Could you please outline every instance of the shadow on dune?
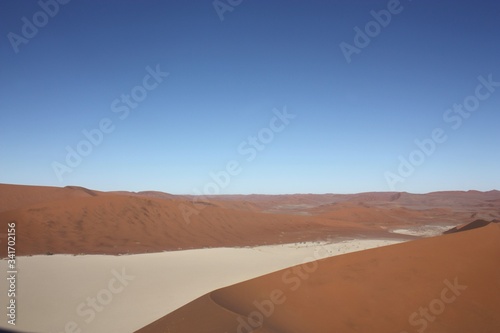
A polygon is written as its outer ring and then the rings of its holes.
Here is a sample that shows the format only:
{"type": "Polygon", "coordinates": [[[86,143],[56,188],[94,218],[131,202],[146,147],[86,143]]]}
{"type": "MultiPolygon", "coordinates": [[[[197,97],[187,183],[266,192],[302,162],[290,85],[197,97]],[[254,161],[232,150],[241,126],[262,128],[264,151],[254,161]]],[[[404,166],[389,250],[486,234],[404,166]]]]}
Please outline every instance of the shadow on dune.
{"type": "Polygon", "coordinates": [[[492,223],[500,223],[500,220],[487,221],[483,220],[475,220],[475,221],[459,226],[452,228],[442,233],[445,234],[450,234],[458,232],[461,232],[478,228],[484,227],[492,223]]]}

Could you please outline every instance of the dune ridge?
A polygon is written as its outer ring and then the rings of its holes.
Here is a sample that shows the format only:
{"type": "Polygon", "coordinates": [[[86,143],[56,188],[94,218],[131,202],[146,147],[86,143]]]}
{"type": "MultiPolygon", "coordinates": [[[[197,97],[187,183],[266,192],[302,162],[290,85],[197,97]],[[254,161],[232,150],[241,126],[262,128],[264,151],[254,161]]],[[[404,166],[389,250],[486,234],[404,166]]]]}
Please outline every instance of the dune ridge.
{"type": "Polygon", "coordinates": [[[71,198],[82,198],[90,196],[95,196],[98,192],[86,189],[82,187],[70,186],[62,188],[58,187],[35,186],[23,185],[0,184],[0,212],[12,210],[36,204],[68,199],[71,198]]]}

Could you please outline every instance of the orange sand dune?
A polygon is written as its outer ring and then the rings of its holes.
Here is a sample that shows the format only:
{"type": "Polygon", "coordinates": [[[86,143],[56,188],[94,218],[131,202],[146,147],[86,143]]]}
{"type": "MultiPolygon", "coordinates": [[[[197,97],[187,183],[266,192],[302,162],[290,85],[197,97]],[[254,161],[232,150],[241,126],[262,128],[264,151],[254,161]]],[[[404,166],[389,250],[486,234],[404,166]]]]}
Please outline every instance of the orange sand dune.
{"type": "Polygon", "coordinates": [[[500,191],[481,192],[477,191],[449,191],[447,192],[436,192],[425,194],[413,194],[402,192],[371,192],[345,195],[337,194],[307,194],[285,195],[233,195],[211,196],[204,198],[228,207],[273,213],[301,215],[318,216],[339,221],[350,221],[358,223],[370,223],[381,226],[403,226],[433,223],[444,224],[452,224],[467,223],[477,219],[491,220],[500,218],[500,191]]]}
{"type": "MultiPolygon", "coordinates": [[[[215,196],[207,197],[177,196],[165,193],[152,191],[138,192],[101,192],[73,186],[62,188],[0,184],[0,225],[16,221],[17,249],[19,255],[58,253],[116,254],[153,252],[194,248],[248,246],[334,239],[349,237],[362,238],[399,238],[412,239],[416,237],[391,234],[389,230],[397,228],[410,228],[423,225],[445,225],[451,227],[481,218],[487,220],[500,219],[500,191],[439,192],[422,195],[389,192],[346,195],[330,194],[215,196]]],[[[4,257],[6,249],[1,247],[0,256],[4,257]]]]}
{"type": "Polygon", "coordinates": [[[500,200],[500,191],[495,190],[487,192],[471,191],[449,191],[435,192],[424,194],[414,194],[403,192],[370,192],[354,194],[305,194],[283,195],[231,195],[209,196],[205,198],[215,200],[220,200],[229,202],[240,201],[251,203],[263,210],[281,210],[286,211],[296,209],[306,210],[324,205],[336,204],[349,202],[352,203],[366,203],[372,206],[405,207],[417,209],[444,208],[457,210],[474,211],[488,210],[491,208],[498,207],[500,200]]]}
{"type": "MultiPolygon", "coordinates": [[[[17,255],[56,253],[81,254],[114,254],[156,252],[171,250],[210,247],[227,247],[287,243],[300,241],[330,239],[342,235],[369,234],[373,232],[384,233],[365,226],[347,222],[323,223],[319,220],[301,216],[292,216],[235,210],[222,208],[214,204],[208,204],[188,221],[185,220],[180,206],[190,203],[180,200],[165,200],[132,195],[112,194],[90,196],[72,197],[65,200],[38,203],[24,208],[0,212],[0,223],[17,222],[17,255]]],[[[2,248],[0,254],[5,253],[6,249],[2,248]]]]}
{"type": "MultiPolygon", "coordinates": [[[[447,332],[500,332],[500,318],[497,313],[500,308],[500,264],[500,224],[491,224],[482,228],[333,257],[283,270],[215,291],[196,300],[141,329],[140,333],[172,332],[181,333],[248,333],[252,332],[267,333],[354,332],[397,333],[426,332],[430,333],[447,332]]],[[[318,257],[325,250],[318,247],[318,257]]]]}
{"type": "Polygon", "coordinates": [[[82,198],[97,195],[98,191],[93,191],[80,187],[67,187],[61,188],[57,187],[27,186],[4,184],[0,184],[0,212],[16,209],[27,206],[39,203],[43,203],[71,198],[82,198]]]}

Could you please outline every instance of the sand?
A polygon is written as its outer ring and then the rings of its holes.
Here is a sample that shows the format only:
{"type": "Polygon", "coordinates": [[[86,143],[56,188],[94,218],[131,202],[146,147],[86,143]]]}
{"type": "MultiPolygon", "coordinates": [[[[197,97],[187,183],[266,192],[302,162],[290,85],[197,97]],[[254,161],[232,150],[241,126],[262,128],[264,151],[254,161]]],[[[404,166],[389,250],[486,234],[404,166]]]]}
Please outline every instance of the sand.
{"type": "MultiPolygon", "coordinates": [[[[446,312],[426,327],[424,332],[500,332],[497,313],[500,308],[500,271],[499,226],[481,223],[500,219],[500,192],[457,191],[416,194],[393,192],[344,195],[332,194],[263,195],[199,197],[177,196],[159,192],[100,192],[78,187],[62,188],[0,184],[0,244],[4,242],[8,223],[16,222],[16,250],[18,257],[18,306],[17,329],[35,332],[163,332],[249,333],[253,329],[240,323],[255,309],[255,300],[264,301],[270,297],[277,301],[284,296],[288,301],[254,329],[256,333],[355,332],[415,332],[415,326],[408,326],[408,315],[437,298],[445,280],[460,277],[471,287],[458,302],[446,306],[446,312]],[[298,265],[319,257],[331,257],[308,266],[298,265]],[[358,250],[403,241],[410,241],[366,251],[358,250]],[[448,236],[437,236],[442,230],[456,226],[448,236]],[[304,279],[304,267],[314,271],[310,278],[304,279]],[[278,295],[271,293],[280,288],[288,294],[278,295]],[[484,228],[467,230],[481,224],[484,228]],[[297,285],[297,293],[288,289],[297,285]]],[[[5,258],[7,247],[0,246],[0,257],[5,258]]],[[[0,269],[6,271],[6,261],[1,260],[0,269]]],[[[0,294],[5,295],[4,284],[0,284],[0,294]]]]}
{"type": "MultiPolygon", "coordinates": [[[[397,240],[352,240],[333,244],[321,243],[306,243],[248,248],[229,248],[201,249],[148,254],[118,256],[100,255],[89,255],[79,256],[63,255],[18,257],[18,316],[16,328],[25,331],[42,332],[65,332],[65,327],[79,329],[83,332],[133,332],[199,297],[216,289],[224,287],[281,269],[316,259],[313,255],[329,256],[397,243],[397,240]],[[95,311],[87,301],[88,297],[97,299],[95,311]],[[125,282],[119,282],[115,275],[122,276],[125,282]]],[[[0,270],[6,271],[6,263],[4,259],[0,263],[0,270]]],[[[4,321],[0,327],[7,327],[4,321]]]]}
{"type": "Polygon", "coordinates": [[[393,229],[389,231],[396,234],[407,235],[425,237],[432,237],[442,235],[445,231],[449,230],[455,226],[453,225],[434,225],[428,226],[424,225],[422,226],[418,226],[410,228],[393,229]]]}
{"type": "Polygon", "coordinates": [[[500,308],[500,264],[500,225],[493,223],[482,228],[442,236],[423,239],[327,258],[316,262],[293,267],[211,292],[141,329],[139,333],[167,332],[186,333],[196,332],[201,333],[277,333],[386,332],[403,333],[482,332],[487,333],[500,332],[500,318],[497,313],[500,308]]]}
{"type": "MultiPolygon", "coordinates": [[[[344,237],[372,239],[403,237],[390,231],[396,229],[412,230],[433,225],[452,227],[482,219],[489,221],[500,218],[500,191],[439,192],[419,195],[406,193],[364,193],[348,195],[326,194],[322,195],[306,194],[269,196],[263,195],[199,197],[176,196],[159,192],[101,192],[79,187],[68,187],[64,188],[0,184],[0,239],[8,222],[14,221],[18,223],[17,234],[21,241],[17,245],[17,255],[49,254],[131,254],[205,248],[254,246],[311,241],[335,241],[344,237]]],[[[403,235],[408,239],[419,238],[421,234],[403,235]]],[[[0,246],[0,257],[5,257],[5,248],[0,246]]]]}

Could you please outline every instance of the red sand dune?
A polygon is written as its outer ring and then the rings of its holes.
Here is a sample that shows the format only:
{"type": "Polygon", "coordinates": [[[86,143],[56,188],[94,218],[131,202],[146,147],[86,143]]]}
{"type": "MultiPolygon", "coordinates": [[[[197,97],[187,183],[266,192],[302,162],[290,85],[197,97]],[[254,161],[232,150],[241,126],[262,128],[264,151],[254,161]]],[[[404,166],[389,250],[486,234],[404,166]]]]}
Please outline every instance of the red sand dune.
{"type": "Polygon", "coordinates": [[[89,254],[111,254],[157,252],[167,250],[227,246],[244,246],[264,244],[286,243],[309,240],[332,238],[339,234],[371,233],[373,230],[362,225],[340,222],[330,225],[319,220],[298,216],[274,215],[219,207],[217,204],[206,203],[197,215],[191,216],[189,223],[185,220],[179,207],[191,203],[183,200],[168,200],[121,194],[110,194],[86,195],[86,191],[81,190],[81,196],[73,195],[66,200],[42,201],[24,208],[5,211],[0,213],[0,221],[5,224],[13,221],[17,223],[17,255],[23,255],[52,253],[89,254]]]}
{"type": "Polygon", "coordinates": [[[333,257],[280,271],[218,290],[204,296],[169,314],[138,331],[142,333],[156,332],[197,333],[282,333],[381,332],[386,333],[437,332],[480,332],[489,333],[500,332],[500,318],[497,313],[500,308],[500,264],[500,224],[491,224],[485,227],[458,233],[425,239],[333,257]]]}
{"type": "Polygon", "coordinates": [[[99,192],[91,191],[81,187],[66,187],[62,188],[56,187],[30,186],[25,186],[5,184],[0,184],[0,212],[16,209],[40,203],[47,203],[52,201],[65,200],[71,198],[82,198],[96,195],[99,192]]]}
{"type": "MultiPolygon", "coordinates": [[[[16,255],[26,255],[51,253],[88,254],[122,254],[223,246],[231,247],[351,238],[417,238],[389,233],[392,228],[408,229],[424,226],[458,226],[451,234],[326,259],[281,271],[212,292],[169,314],[144,328],[139,332],[234,332],[238,333],[367,332],[500,332],[500,320],[497,315],[500,304],[500,264],[500,224],[483,222],[500,219],[500,191],[437,192],[426,194],[395,193],[364,193],[349,195],[323,194],[224,196],[197,197],[179,196],[154,191],[138,192],[100,192],[78,187],[59,188],[0,184],[0,227],[7,231],[7,223],[16,221],[16,255]]],[[[6,247],[1,247],[0,257],[6,257],[6,247]]]]}
{"type": "MultiPolygon", "coordinates": [[[[13,221],[17,223],[17,255],[56,253],[122,254],[209,247],[233,246],[247,246],[321,240],[330,240],[345,237],[369,237],[374,238],[413,237],[397,235],[388,232],[389,228],[409,227],[422,225],[445,224],[452,226],[473,221],[480,218],[490,220],[500,217],[500,191],[439,192],[422,195],[403,193],[365,193],[350,195],[331,194],[223,196],[201,197],[177,196],[160,192],[98,192],[79,187],[59,188],[0,184],[0,225],[13,221]]],[[[6,249],[1,247],[0,256],[4,257],[6,249]]]]}

